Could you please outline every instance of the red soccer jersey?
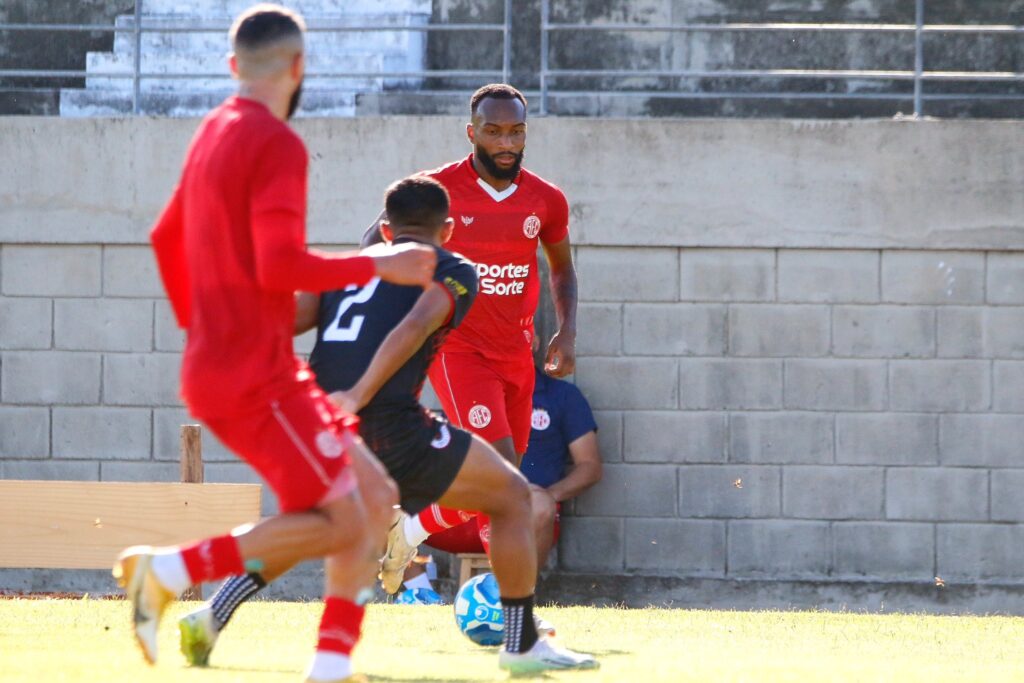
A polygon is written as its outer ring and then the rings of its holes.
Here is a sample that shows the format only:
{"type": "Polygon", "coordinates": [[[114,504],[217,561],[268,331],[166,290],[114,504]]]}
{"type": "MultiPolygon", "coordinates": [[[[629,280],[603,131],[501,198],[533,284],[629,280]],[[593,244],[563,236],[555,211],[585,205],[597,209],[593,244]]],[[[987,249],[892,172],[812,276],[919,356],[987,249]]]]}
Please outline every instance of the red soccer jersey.
{"type": "Polygon", "coordinates": [[[302,140],[258,102],[233,96],[206,116],[190,144],[179,185],[151,234],[160,271],[179,325],[188,331],[182,369],[182,395],[195,416],[206,419],[232,417],[281,396],[295,386],[298,373],[309,371],[293,356],[294,290],[320,291],[369,282],[375,271],[372,259],[341,254],[326,255],[305,250],[306,191],[308,156],[302,140]]]}
{"type": "Polygon", "coordinates": [[[452,236],[445,248],[463,255],[477,265],[479,288],[477,298],[462,324],[449,335],[442,348],[443,352],[473,351],[497,360],[529,356],[534,314],[539,300],[540,284],[537,272],[537,239],[549,244],[560,242],[568,235],[568,206],[565,196],[559,188],[523,168],[510,188],[500,193],[480,178],[474,169],[471,155],[465,159],[426,173],[446,187],[451,199],[450,215],[456,224],[452,236]]]}

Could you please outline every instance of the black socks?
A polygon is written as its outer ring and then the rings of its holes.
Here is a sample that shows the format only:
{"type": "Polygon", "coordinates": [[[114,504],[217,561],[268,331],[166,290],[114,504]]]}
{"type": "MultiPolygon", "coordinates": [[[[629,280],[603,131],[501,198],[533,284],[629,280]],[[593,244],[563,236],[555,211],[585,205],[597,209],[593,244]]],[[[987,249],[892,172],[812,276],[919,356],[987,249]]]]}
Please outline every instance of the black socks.
{"type": "Polygon", "coordinates": [[[256,593],[267,585],[261,576],[255,572],[244,575],[231,577],[218,589],[211,602],[215,626],[219,632],[228,622],[238,607],[256,593]]]}
{"type": "Polygon", "coordinates": [[[534,595],[521,598],[511,598],[501,597],[504,618],[505,650],[510,653],[521,653],[530,650],[537,641],[538,636],[533,616],[533,605],[534,595]]]}

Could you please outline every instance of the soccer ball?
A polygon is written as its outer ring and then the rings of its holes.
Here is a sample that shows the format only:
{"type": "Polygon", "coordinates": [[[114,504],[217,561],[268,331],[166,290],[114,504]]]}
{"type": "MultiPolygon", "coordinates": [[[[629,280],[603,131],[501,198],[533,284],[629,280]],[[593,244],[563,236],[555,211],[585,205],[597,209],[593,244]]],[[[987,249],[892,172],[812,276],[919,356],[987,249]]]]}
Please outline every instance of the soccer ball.
{"type": "Polygon", "coordinates": [[[454,605],[455,619],[460,631],[476,644],[484,646],[497,646],[503,643],[503,613],[497,581],[492,573],[485,573],[473,577],[462,586],[457,593],[454,605]]]}

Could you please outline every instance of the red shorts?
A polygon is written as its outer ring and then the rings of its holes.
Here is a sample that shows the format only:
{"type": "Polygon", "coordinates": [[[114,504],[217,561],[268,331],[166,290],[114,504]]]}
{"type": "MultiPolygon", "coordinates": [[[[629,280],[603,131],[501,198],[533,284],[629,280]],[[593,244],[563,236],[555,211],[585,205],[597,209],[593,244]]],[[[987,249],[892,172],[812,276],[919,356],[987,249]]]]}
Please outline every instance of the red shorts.
{"type": "Polygon", "coordinates": [[[448,419],[457,426],[478,435],[490,444],[511,435],[516,453],[520,455],[526,453],[531,429],[532,401],[535,379],[535,372],[532,357],[525,354],[522,361],[494,361],[472,352],[439,353],[429,369],[430,381],[448,419]]]}
{"type": "MultiPolygon", "coordinates": [[[[462,524],[432,535],[426,540],[425,545],[441,551],[457,554],[464,553],[485,553],[479,534],[479,527],[475,518],[462,524]]],[[[556,509],[553,525],[553,542],[557,543],[560,536],[560,514],[561,504],[559,503],[556,509]]]]}
{"type": "Polygon", "coordinates": [[[308,510],[348,494],[355,489],[357,482],[340,437],[346,428],[355,432],[358,422],[351,417],[339,412],[313,381],[296,383],[295,390],[240,417],[207,421],[207,425],[221,441],[255,469],[275,493],[282,513],[308,510]]]}

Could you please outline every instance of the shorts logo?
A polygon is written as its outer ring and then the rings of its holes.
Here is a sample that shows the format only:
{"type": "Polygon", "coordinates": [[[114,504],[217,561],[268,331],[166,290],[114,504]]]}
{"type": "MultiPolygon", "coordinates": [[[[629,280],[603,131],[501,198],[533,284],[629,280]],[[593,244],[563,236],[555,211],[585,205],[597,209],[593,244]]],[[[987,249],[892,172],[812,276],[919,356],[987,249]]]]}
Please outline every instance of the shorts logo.
{"type": "Polygon", "coordinates": [[[320,431],[316,437],[316,445],[320,453],[325,457],[334,459],[342,455],[343,449],[342,443],[334,433],[329,431],[320,431]]]}
{"type": "Polygon", "coordinates": [[[491,422],[491,412],[487,406],[481,404],[471,408],[468,414],[468,419],[471,426],[478,429],[485,427],[491,422]]]}
{"type": "Polygon", "coordinates": [[[451,441],[451,435],[447,425],[442,424],[436,437],[432,440],[430,445],[437,450],[443,449],[449,445],[451,441]]]}
{"type": "Polygon", "coordinates": [[[525,219],[523,226],[523,231],[526,237],[531,239],[535,238],[539,234],[541,227],[541,221],[537,216],[531,215],[525,219]]]}
{"type": "Polygon", "coordinates": [[[543,408],[535,408],[532,413],[531,421],[531,425],[533,429],[541,431],[546,430],[551,424],[550,414],[543,408]]]}

